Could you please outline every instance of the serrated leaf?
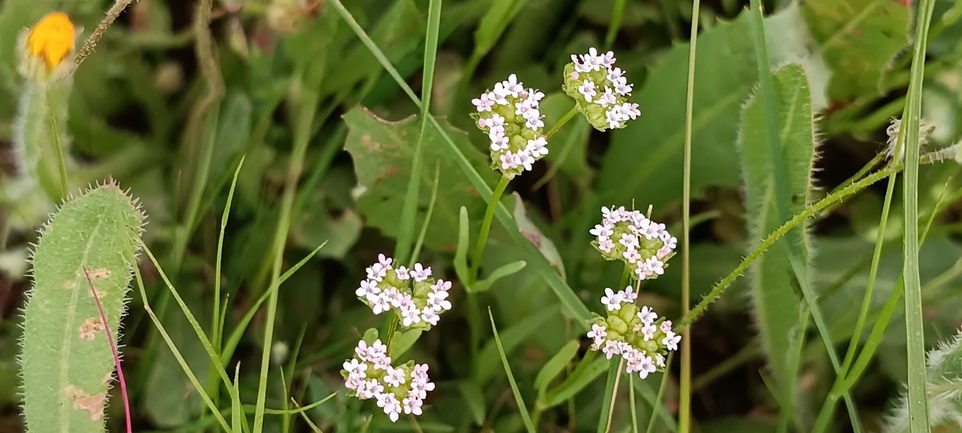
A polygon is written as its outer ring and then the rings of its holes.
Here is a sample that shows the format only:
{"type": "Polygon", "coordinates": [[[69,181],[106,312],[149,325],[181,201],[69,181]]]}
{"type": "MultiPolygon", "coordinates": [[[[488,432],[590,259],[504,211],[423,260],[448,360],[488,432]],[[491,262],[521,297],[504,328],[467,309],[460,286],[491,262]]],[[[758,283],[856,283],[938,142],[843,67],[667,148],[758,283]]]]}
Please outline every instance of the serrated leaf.
{"type": "MultiPolygon", "coordinates": [[[[791,386],[795,380],[789,368],[790,335],[798,320],[799,299],[791,265],[781,239],[750,267],[750,291],[763,348],[768,358],[774,379],[779,386],[791,386]]],[[[787,176],[791,195],[790,214],[797,214],[805,208],[810,192],[812,168],[816,143],[809,85],[804,71],[799,65],[789,65],[773,74],[775,93],[779,102],[777,114],[784,162],[788,170],[787,176]]],[[[751,239],[755,240],[748,250],[754,249],[758,242],[781,225],[776,209],[775,189],[766,128],[766,118],[763,104],[754,95],[744,108],[740,143],[747,201],[747,223],[751,239]]],[[[809,246],[807,240],[799,248],[807,265],[809,246]]]]}
{"type": "MultiPolygon", "coordinates": [[[[685,128],[685,115],[689,45],[677,44],[650,71],[644,85],[631,99],[639,104],[642,116],[623,129],[612,132],[611,146],[606,153],[599,172],[598,191],[606,192],[601,201],[605,204],[629,204],[638,199],[643,207],[651,203],[656,209],[680,198],[683,184],[682,169],[685,128]]],[[[738,161],[734,146],[740,106],[748,95],[757,77],[753,47],[749,34],[749,15],[744,13],[734,21],[721,23],[699,35],[695,76],[691,173],[691,188],[693,197],[697,197],[702,189],[708,186],[736,186],[739,182],[738,161]]],[[[635,71],[627,71],[630,81],[635,71]]]]}
{"type": "Polygon", "coordinates": [[[890,0],[807,0],[801,3],[802,13],[809,26],[812,35],[819,45],[824,56],[833,73],[829,86],[829,94],[832,99],[851,99],[858,96],[879,93],[879,82],[885,69],[896,54],[909,43],[908,34],[910,11],[909,2],[890,0]]]}
{"type": "MultiPolygon", "coordinates": [[[[343,116],[350,131],[346,140],[345,148],[352,156],[359,184],[367,188],[358,201],[356,210],[366,217],[368,226],[379,228],[388,236],[396,237],[399,230],[399,213],[402,208],[414,147],[420,133],[420,121],[414,116],[398,122],[391,122],[380,119],[363,108],[355,108],[343,116]]],[[[465,206],[475,226],[479,226],[486,205],[449,153],[438,132],[433,128],[426,131],[422,149],[425,167],[440,164],[440,175],[437,197],[431,223],[425,236],[425,245],[436,250],[455,252],[459,226],[459,209],[465,206]]],[[[466,134],[442,123],[447,132],[483,178],[492,186],[498,177],[488,168],[487,157],[471,145],[466,134]]],[[[422,174],[422,184],[429,190],[435,182],[433,170],[425,170],[422,174]]],[[[419,197],[418,224],[423,220],[429,198],[423,194],[419,197]]],[[[499,228],[494,226],[490,237],[497,240],[499,228]]]]}
{"type": "Polygon", "coordinates": [[[111,182],[64,204],[46,226],[32,259],[34,285],[24,313],[21,365],[24,391],[24,413],[29,430],[40,432],[104,432],[104,409],[115,369],[114,358],[104,329],[117,341],[132,269],[135,264],[143,215],[119,187],[111,182]],[[91,283],[97,291],[107,322],[105,326],[91,289],[91,283]]]}

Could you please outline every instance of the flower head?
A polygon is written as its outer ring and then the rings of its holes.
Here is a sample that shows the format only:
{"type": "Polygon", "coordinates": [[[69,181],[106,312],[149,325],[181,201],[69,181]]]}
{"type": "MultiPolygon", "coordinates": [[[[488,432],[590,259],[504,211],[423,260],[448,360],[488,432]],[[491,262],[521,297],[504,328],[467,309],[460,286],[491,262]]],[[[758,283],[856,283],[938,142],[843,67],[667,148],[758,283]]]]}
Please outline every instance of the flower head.
{"type": "Polygon", "coordinates": [[[496,84],[493,89],[472,100],[477,112],[472,114],[480,130],[489,136],[492,168],[501,171],[505,176],[513,177],[532,169],[534,162],[548,154],[547,143],[543,130],[544,126],[543,116],[540,111],[540,101],[545,95],[536,89],[525,88],[513,73],[507,80],[496,84]]]}
{"type": "Polygon", "coordinates": [[[451,282],[432,278],[432,269],[416,262],[410,270],[403,266],[393,268],[394,260],[380,253],[377,262],[366,269],[367,279],[361,282],[355,293],[360,300],[372,308],[375,315],[392,310],[401,320],[402,327],[427,330],[438,323],[440,314],[453,307],[447,297],[452,286],[451,282]]]}
{"type": "MultiPolygon", "coordinates": [[[[597,238],[592,243],[605,259],[623,261],[630,269],[634,278],[641,280],[656,278],[664,273],[666,262],[674,253],[678,241],[666,230],[665,225],[648,219],[645,215],[638,211],[627,211],[624,207],[614,208],[602,207],[603,220],[588,232],[597,238]]],[[[603,297],[602,302],[611,308],[609,302],[603,297]]]]}
{"type": "MultiPolygon", "coordinates": [[[[894,158],[898,141],[898,137],[902,122],[902,118],[892,118],[890,124],[886,129],[887,140],[885,154],[889,158],[894,158]]],[[[931,125],[924,119],[920,119],[919,128],[919,143],[920,147],[926,145],[936,126],[931,125]]],[[[905,154],[905,148],[906,144],[903,140],[903,145],[899,152],[899,161],[903,161],[905,154]]]]}
{"type": "Polygon", "coordinates": [[[601,131],[624,128],[629,120],[634,120],[641,114],[637,104],[626,102],[631,95],[633,85],[628,83],[623,70],[614,66],[615,62],[614,53],[610,51],[600,55],[595,48],[590,48],[588,53],[571,56],[572,62],[565,66],[563,90],[575,100],[577,107],[594,127],[601,131]]]}
{"type": "Polygon", "coordinates": [[[355,350],[356,357],[344,362],[341,374],[345,381],[345,386],[361,400],[370,399],[376,400],[377,404],[392,421],[397,421],[401,413],[419,415],[428,391],[432,391],[435,386],[427,376],[428,366],[424,364],[416,364],[411,361],[396,367],[392,366],[392,359],[386,355],[386,347],[377,339],[370,347],[362,339],[355,350]]]}
{"type": "Polygon", "coordinates": [[[668,352],[677,350],[681,337],[672,330],[670,321],[659,319],[656,313],[648,306],[644,306],[640,309],[634,304],[637,294],[630,286],[623,290],[615,293],[610,289],[605,289],[605,295],[601,300],[606,307],[606,318],[597,314],[586,337],[592,339],[590,349],[600,351],[609,359],[620,354],[625,360],[627,373],[638,373],[643,380],[648,374],[665,368],[664,359],[668,352]]]}
{"type": "Polygon", "coordinates": [[[40,19],[35,26],[21,33],[19,43],[20,48],[19,71],[25,78],[38,82],[49,82],[58,80],[67,76],[74,70],[72,59],[77,31],[69,17],[64,12],[52,12],[40,19]]]}

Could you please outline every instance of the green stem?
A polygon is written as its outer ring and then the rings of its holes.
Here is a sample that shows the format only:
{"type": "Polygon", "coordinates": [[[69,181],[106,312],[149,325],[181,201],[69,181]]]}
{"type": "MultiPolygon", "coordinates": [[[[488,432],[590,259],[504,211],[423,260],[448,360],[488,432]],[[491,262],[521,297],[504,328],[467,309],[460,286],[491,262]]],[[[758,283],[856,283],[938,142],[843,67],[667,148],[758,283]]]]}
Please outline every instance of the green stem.
{"type": "Polygon", "coordinates": [[[557,132],[569,121],[579,112],[576,104],[549,130],[545,136],[545,140],[549,139],[557,132]]]}
{"type": "Polygon", "coordinates": [[[638,433],[638,423],[636,411],[635,392],[633,379],[634,375],[629,373],[628,377],[629,381],[629,407],[632,429],[632,433],[638,433]]]}
{"type": "Polygon", "coordinates": [[[757,259],[780,238],[793,228],[814,215],[834,202],[840,201],[863,190],[876,182],[902,170],[903,164],[894,164],[872,174],[846,187],[842,188],[812,205],[782,225],[761,242],[758,247],[747,256],[732,272],[721,281],[678,323],[677,327],[683,329],[695,321],[707,308],[729,286],[757,259]]]}
{"type": "Polygon", "coordinates": [[[61,184],[61,190],[60,199],[63,200],[68,196],[69,190],[64,151],[60,133],[58,127],[57,120],[53,112],[52,108],[48,108],[47,116],[49,120],[51,133],[55,146],[56,157],[59,169],[61,184]]]}
{"type": "Polygon", "coordinates": [[[470,284],[476,282],[478,278],[478,272],[480,267],[483,254],[489,234],[495,210],[510,180],[508,176],[503,176],[495,188],[486,209],[480,233],[474,250],[470,272],[471,279],[470,284]]]}

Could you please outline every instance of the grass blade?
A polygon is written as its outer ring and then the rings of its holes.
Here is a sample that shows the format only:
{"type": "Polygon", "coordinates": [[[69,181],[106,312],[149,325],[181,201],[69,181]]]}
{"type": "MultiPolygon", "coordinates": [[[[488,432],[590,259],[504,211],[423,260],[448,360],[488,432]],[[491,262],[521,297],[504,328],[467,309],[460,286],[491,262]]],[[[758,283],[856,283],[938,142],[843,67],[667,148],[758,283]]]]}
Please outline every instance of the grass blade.
{"type": "MultiPolygon", "coordinates": [[[[431,116],[430,103],[437,52],[441,10],[443,0],[430,0],[428,12],[427,32],[425,38],[425,45],[423,69],[421,102],[421,128],[418,140],[415,147],[410,176],[401,215],[400,227],[395,252],[395,259],[400,263],[406,263],[411,246],[417,213],[417,207],[419,199],[419,188],[421,180],[422,164],[421,149],[424,141],[428,126],[426,119],[431,116]]],[[[410,260],[416,260],[416,256],[411,255],[410,260]]]]}
{"type": "Polygon", "coordinates": [[[516,401],[519,407],[521,416],[526,428],[529,433],[535,433],[536,431],[527,410],[519,389],[513,375],[501,343],[499,335],[490,308],[488,310],[495,341],[497,345],[501,359],[516,401]]]}
{"type": "MultiPolygon", "coordinates": [[[[691,186],[691,154],[693,129],[694,85],[695,70],[697,47],[700,0],[694,0],[692,7],[692,22],[691,26],[686,96],[685,137],[683,155],[683,194],[682,209],[683,226],[681,236],[682,281],[680,307],[682,316],[687,316],[690,306],[690,241],[689,237],[691,220],[690,216],[691,186]]],[[[679,409],[678,413],[679,431],[686,433],[690,430],[691,418],[691,337],[690,326],[684,326],[682,333],[681,362],[679,384],[679,409]]]]}
{"type": "Polygon", "coordinates": [[[614,403],[617,391],[617,387],[623,365],[623,359],[615,362],[609,359],[606,385],[602,399],[601,409],[599,415],[596,433],[608,433],[614,408],[614,403]]]}
{"type": "Polygon", "coordinates": [[[418,257],[423,246],[425,237],[431,220],[436,202],[440,177],[440,161],[437,162],[435,173],[435,178],[430,199],[424,221],[419,235],[410,258],[410,263],[409,267],[413,266],[414,262],[418,257]]]}
{"type": "Polygon", "coordinates": [[[926,365],[923,328],[921,287],[919,271],[918,198],[919,144],[922,89],[928,33],[935,1],[931,0],[923,0],[918,4],[916,30],[911,67],[911,75],[906,106],[903,114],[900,137],[905,137],[904,207],[904,232],[903,273],[905,284],[905,316],[908,357],[907,364],[908,386],[907,395],[910,432],[917,433],[930,431],[926,383],[926,365]]]}
{"type": "MultiPolygon", "coordinates": [[[[761,101],[766,115],[766,129],[770,152],[777,213],[777,221],[782,222],[789,221],[792,217],[790,210],[791,196],[779,133],[779,126],[777,116],[777,104],[769,59],[760,0],[751,0],[752,30],[759,76],[761,101]]],[[[787,251],[788,258],[796,280],[802,292],[806,303],[810,304],[813,318],[836,374],[840,374],[840,363],[826,323],[816,302],[816,296],[808,281],[807,269],[800,248],[804,245],[803,234],[799,227],[789,231],[783,244],[787,251]]],[[[846,393],[845,399],[853,428],[856,433],[861,432],[857,409],[850,395],[846,393]]],[[[795,377],[789,379],[794,383],[795,377]]]]}

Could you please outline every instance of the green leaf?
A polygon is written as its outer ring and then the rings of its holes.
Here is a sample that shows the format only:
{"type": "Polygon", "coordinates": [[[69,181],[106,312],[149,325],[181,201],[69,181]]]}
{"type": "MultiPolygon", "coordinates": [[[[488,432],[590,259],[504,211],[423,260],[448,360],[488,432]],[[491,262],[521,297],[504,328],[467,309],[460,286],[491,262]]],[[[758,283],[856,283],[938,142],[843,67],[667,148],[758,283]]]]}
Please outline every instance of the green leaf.
{"type": "Polygon", "coordinates": [[[472,380],[465,380],[458,384],[468,410],[475,425],[480,425],[484,422],[485,416],[485,403],[484,396],[480,387],[477,383],[472,380]]]}
{"type": "Polygon", "coordinates": [[[489,290],[492,284],[503,278],[510,276],[524,269],[527,263],[522,260],[509,263],[498,268],[487,277],[475,283],[468,288],[469,291],[474,292],[481,292],[489,290]]]}
{"type": "Polygon", "coordinates": [[[535,379],[534,385],[540,396],[544,394],[549,384],[577,354],[580,344],[578,340],[571,340],[556,353],[542,368],[537,375],[535,379]]]}
{"type": "MultiPolygon", "coordinates": [[[[763,346],[776,382],[780,387],[791,387],[794,383],[794,376],[789,370],[788,362],[791,330],[797,324],[799,299],[786,249],[776,244],[750,267],[750,289],[763,346]]],[[[789,65],[774,74],[774,87],[777,98],[781,103],[777,112],[779,125],[783,125],[780,135],[791,195],[791,215],[801,212],[807,204],[811,182],[810,176],[816,143],[809,87],[804,70],[798,65],[789,65]]],[[[747,203],[747,221],[751,239],[755,239],[749,249],[756,249],[758,241],[781,225],[776,208],[775,189],[767,135],[764,105],[754,96],[744,108],[741,137],[741,154],[745,176],[747,203]]],[[[800,248],[807,262],[808,246],[806,241],[800,248]]]]}
{"type": "Polygon", "coordinates": [[[32,258],[34,283],[24,313],[21,365],[24,395],[23,412],[32,432],[103,432],[108,389],[114,379],[114,358],[105,332],[109,332],[114,341],[118,340],[121,319],[125,311],[125,296],[131,280],[131,268],[135,265],[143,216],[128,196],[115,183],[109,182],[65,203],[46,225],[32,258]],[[105,325],[90,285],[97,291],[107,321],[105,325]]]}
{"type": "MultiPolygon", "coordinates": [[[[605,191],[600,204],[629,205],[634,200],[643,200],[638,203],[641,209],[650,204],[656,208],[681,198],[683,183],[682,167],[685,132],[685,115],[689,45],[677,44],[650,71],[644,85],[631,100],[639,104],[642,116],[624,129],[612,132],[611,145],[606,153],[599,172],[598,191],[605,191]]],[[[691,188],[693,197],[699,197],[700,191],[709,186],[737,186],[740,180],[735,142],[740,106],[748,95],[757,77],[749,28],[749,15],[744,13],[733,22],[720,22],[717,26],[702,33],[699,37],[696,63],[692,135],[691,188]]],[[[639,71],[627,71],[629,80],[639,71]]]]}
{"type": "MultiPolygon", "coordinates": [[[[356,210],[367,218],[367,225],[381,229],[386,235],[396,237],[399,231],[399,214],[404,200],[414,149],[420,130],[420,123],[415,116],[398,122],[390,122],[378,118],[372,113],[362,108],[355,108],[343,116],[349,130],[345,148],[352,156],[359,184],[366,187],[366,191],[357,202],[356,210]]],[[[428,167],[440,163],[439,187],[432,222],[425,236],[425,245],[436,250],[455,251],[459,227],[459,208],[466,207],[473,220],[479,222],[486,203],[478,198],[479,194],[450,157],[437,130],[432,128],[427,131],[422,144],[423,163],[428,167]]],[[[464,133],[445,124],[445,129],[454,140],[459,150],[466,155],[488,184],[493,184],[497,177],[487,166],[487,157],[473,147],[464,133]]],[[[418,220],[423,220],[429,198],[422,195],[419,199],[418,220]]],[[[422,172],[422,186],[433,187],[434,173],[428,170],[422,172]]]]}
{"type": "Polygon", "coordinates": [[[419,329],[410,329],[402,332],[396,330],[392,341],[389,356],[393,359],[397,360],[398,359],[411,348],[420,336],[423,331],[419,329]]]}
{"type": "Polygon", "coordinates": [[[542,331],[541,327],[550,319],[558,314],[558,310],[544,309],[538,313],[528,316],[511,326],[503,333],[503,348],[500,338],[497,343],[489,341],[479,353],[474,374],[474,380],[478,383],[487,383],[496,374],[497,359],[499,350],[510,352],[520,345],[523,341],[534,333],[542,331]]]}
{"type": "Polygon", "coordinates": [[[378,330],[375,328],[370,328],[365,331],[361,339],[369,345],[373,343],[378,339],[378,330]]]}
{"type": "Polygon", "coordinates": [[[475,32],[475,52],[487,53],[494,45],[501,36],[508,25],[526,4],[529,0],[495,0],[481,20],[477,30],[475,32]]]}
{"type": "Polygon", "coordinates": [[[523,201],[518,193],[514,191],[515,204],[513,214],[518,229],[542,254],[545,258],[558,272],[563,279],[566,278],[563,261],[558,250],[552,241],[548,237],[544,236],[535,224],[530,220],[525,209],[523,201]]]}
{"type": "Polygon", "coordinates": [[[520,391],[515,380],[509,364],[497,330],[491,310],[489,308],[489,317],[493,332],[494,338],[501,361],[508,378],[517,405],[518,405],[520,414],[526,428],[529,433],[535,433],[536,431],[528,412],[520,391]]]}
{"type": "Polygon", "coordinates": [[[802,13],[808,23],[811,32],[833,74],[829,84],[829,96],[833,99],[849,99],[868,94],[879,94],[880,80],[884,71],[897,53],[909,43],[908,34],[910,10],[906,2],[891,0],[807,0],[801,3],[802,13]]]}
{"type": "Polygon", "coordinates": [[[584,370],[578,374],[578,370],[560,385],[548,391],[543,401],[544,407],[552,407],[561,404],[578,393],[603,373],[608,370],[609,360],[604,358],[593,360],[590,364],[585,364],[584,370]]]}
{"type": "Polygon", "coordinates": [[[470,236],[469,229],[470,223],[466,207],[462,206],[459,212],[458,242],[453,263],[457,276],[462,283],[469,281],[470,275],[467,260],[467,252],[470,246],[470,236]]]}
{"type": "Polygon", "coordinates": [[[322,243],[327,242],[326,248],[319,252],[319,256],[340,259],[354,246],[360,236],[363,226],[363,222],[359,215],[349,209],[345,209],[337,216],[333,216],[319,199],[314,199],[309,201],[306,209],[300,214],[299,221],[293,227],[291,233],[292,243],[303,248],[312,248],[322,243]]]}

